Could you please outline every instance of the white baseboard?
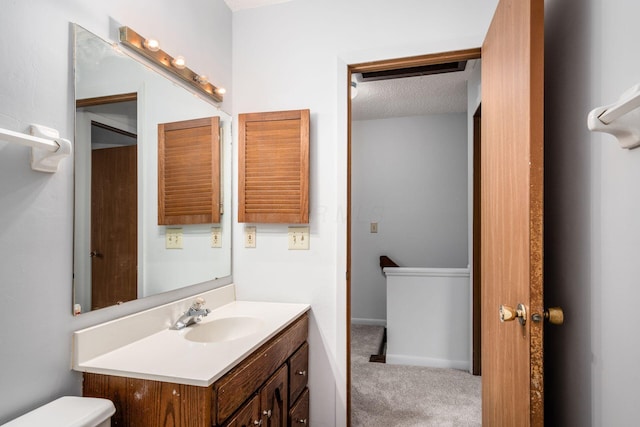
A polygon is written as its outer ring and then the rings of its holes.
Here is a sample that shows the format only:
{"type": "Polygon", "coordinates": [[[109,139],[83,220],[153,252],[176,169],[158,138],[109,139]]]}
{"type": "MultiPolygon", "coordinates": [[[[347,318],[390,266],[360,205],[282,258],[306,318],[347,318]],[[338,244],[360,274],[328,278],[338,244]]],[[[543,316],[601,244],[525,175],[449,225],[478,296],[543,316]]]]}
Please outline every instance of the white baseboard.
{"type": "Polygon", "coordinates": [[[381,326],[386,327],[386,319],[376,319],[356,318],[352,318],[351,321],[352,324],[361,325],[381,326]]]}
{"type": "Polygon", "coordinates": [[[458,369],[467,371],[470,369],[470,365],[469,361],[452,360],[423,357],[403,355],[393,354],[386,354],[386,364],[404,365],[428,367],[458,369]]]}

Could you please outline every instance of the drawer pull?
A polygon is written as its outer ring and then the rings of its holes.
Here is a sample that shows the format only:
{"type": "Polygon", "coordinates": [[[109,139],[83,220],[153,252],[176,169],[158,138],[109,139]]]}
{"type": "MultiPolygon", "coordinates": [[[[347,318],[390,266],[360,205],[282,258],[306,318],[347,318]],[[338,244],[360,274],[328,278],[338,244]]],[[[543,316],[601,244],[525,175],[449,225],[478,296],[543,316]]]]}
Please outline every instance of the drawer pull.
{"type": "Polygon", "coordinates": [[[266,415],[268,419],[269,418],[271,417],[272,413],[271,409],[267,410],[263,410],[263,415],[266,415]]]}
{"type": "Polygon", "coordinates": [[[307,419],[299,419],[298,418],[297,423],[306,425],[307,423],[307,419]]]}
{"type": "Polygon", "coordinates": [[[306,376],[306,371],[304,370],[298,370],[300,371],[296,371],[296,375],[305,376],[306,376]]]}
{"type": "Polygon", "coordinates": [[[262,420],[254,420],[253,423],[254,425],[261,426],[262,424],[262,420]]]}

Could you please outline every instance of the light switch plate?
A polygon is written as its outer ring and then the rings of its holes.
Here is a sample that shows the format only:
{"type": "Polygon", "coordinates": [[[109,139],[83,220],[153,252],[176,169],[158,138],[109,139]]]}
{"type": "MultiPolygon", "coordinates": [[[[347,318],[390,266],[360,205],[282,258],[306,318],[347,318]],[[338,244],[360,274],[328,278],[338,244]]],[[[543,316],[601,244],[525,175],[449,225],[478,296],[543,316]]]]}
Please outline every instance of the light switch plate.
{"type": "Polygon", "coordinates": [[[222,247],[222,243],[221,239],[222,235],[221,227],[212,227],[211,230],[211,247],[214,248],[220,248],[222,247]]]}
{"type": "Polygon", "coordinates": [[[288,227],[288,250],[309,250],[310,237],[309,232],[309,227],[288,227]]]}
{"type": "Polygon", "coordinates": [[[256,246],[256,227],[254,226],[245,226],[245,248],[255,248],[256,246]]]}
{"type": "Polygon", "coordinates": [[[166,249],[183,249],[183,233],[182,228],[167,228],[165,232],[165,245],[166,249]]]}
{"type": "Polygon", "coordinates": [[[377,233],[378,231],[378,223],[376,222],[371,222],[370,225],[370,233],[377,233]]]}

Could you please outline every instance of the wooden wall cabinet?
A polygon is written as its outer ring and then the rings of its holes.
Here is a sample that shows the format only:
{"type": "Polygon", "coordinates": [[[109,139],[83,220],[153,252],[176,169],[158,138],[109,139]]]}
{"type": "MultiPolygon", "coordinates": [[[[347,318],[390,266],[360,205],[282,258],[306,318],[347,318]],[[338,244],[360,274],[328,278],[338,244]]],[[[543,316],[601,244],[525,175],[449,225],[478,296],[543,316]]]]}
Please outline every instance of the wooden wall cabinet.
{"type": "Polygon", "coordinates": [[[112,426],[159,427],[179,426],[198,427],[287,427],[309,425],[309,410],[307,381],[308,347],[306,341],[308,333],[308,314],[305,313],[279,334],[258,349],[221,378],[208,387],[203,387],[156,381],[88,373],[84,373],[83,396],[108,398],[114,402],[117,411],[112,419],[112,426]]]}
{"type": "Polygon", "coordinates": [[[238,137],[239,146],[238,157],[238,175],[239,191],[238,221],[248,223],[290,223],[305,224],[309,222],[309,132],[310,114],[309,110],[288,111],[239,114],[238,137]]]}
{"type": "Polygon", "coordinates": [[[219,117],[206,118],[158,124],[158,225],[196,224],[219,223],[221,210],[220,203],[221,198],[220,163],[220,124],[219,117]]]}

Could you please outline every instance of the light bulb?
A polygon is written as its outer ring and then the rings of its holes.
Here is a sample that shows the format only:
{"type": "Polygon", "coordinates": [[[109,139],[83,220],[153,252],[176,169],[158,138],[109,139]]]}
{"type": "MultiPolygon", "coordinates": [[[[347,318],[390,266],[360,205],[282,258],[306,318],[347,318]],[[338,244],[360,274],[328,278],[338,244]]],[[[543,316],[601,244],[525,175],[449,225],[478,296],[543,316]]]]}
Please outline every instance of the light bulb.
{"type": "Polygon", "coordinates": [[[216,88],[216,92],[221,95],[225,94],[226,93],[226,89],[221,87],[220,88],[216,88]]]}
{"type": "Polygon", "coordinates": [[[194,80],[198,83],[202,85],[206,85],[208,82],[208,77],[205,75],[195,75],[194,78],[194,80]]]}
{"type": "Polygon", "coordinates": [[[186,66],[186,62],[184,57],[179,55],[174,58],[171,63],[175,68],[180,69],[184,69],[186,66]]]}
{"type": "Polygon", "coordinates": [[[159,42],[157,39],[153,38],[149,38],[144,40],[143,46],[150,51],[155,52],[159,50],[159,42]]]}

